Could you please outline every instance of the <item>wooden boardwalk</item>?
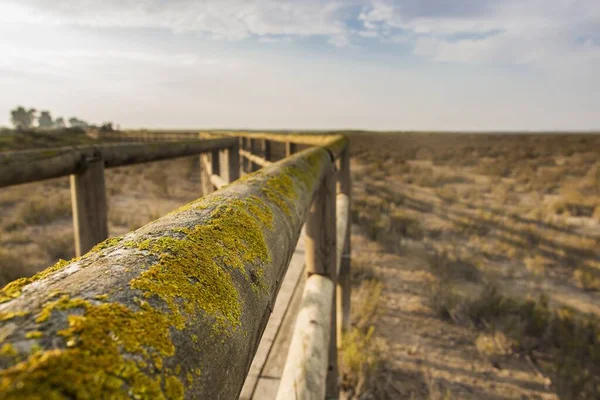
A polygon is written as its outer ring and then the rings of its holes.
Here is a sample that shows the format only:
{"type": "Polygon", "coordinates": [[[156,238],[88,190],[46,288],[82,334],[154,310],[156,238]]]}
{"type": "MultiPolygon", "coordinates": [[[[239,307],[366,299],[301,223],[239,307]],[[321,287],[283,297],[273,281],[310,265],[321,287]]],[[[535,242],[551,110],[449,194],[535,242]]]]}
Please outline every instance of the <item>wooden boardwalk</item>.
{"type": "Polygon", "coordinates": [[[281,287],[271,316],[264,332],[240,396],[240,400],[258,400],[275,399],[280,380],[286,360],[294,328],[297,312],[299,308],[305,280],[305,263],[304,240],[301,236],[292,258],[287,272],[281,287]]]}

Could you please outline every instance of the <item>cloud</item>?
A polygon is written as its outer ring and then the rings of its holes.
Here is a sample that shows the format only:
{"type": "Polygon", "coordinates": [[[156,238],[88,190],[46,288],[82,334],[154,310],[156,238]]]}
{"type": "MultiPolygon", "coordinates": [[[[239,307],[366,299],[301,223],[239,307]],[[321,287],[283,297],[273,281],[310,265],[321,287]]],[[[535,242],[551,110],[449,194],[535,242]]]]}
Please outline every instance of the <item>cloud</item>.
{"type": "Polygon", "coordinates": [[[252,36],[287,35],[310,36],[314,35],[335,36],[345,32],[345,23],[339,14],[351,2],[315,0],[294,1],[290,0],[208,0],[204,1],[186,0],[61,0],[50,2],[43,0],[10,0],[0,6],[0,21],[43,22],[50,24],[72,24],[99,27],[152,28],[165,28],[176,32],[195,31],[203,32],[212,37],[221,39],[238,40],[252,36]]]}
{"type": "Polygon", "coordinates": [[[366,29],[382,33],[384,29],[400,31],[412,38],[414,54],[437,62],[524,64],[543,66],[554,63],[562,64],[568,57],[570,65],[596,60],[600,42],[600,8],[596,0],[547,1],[537,0],[505,0],[501,2],[489,0],[470,0],[458,2],[443,2],[432,0],[412,0],[394,1],[376,0],[358,16],[366,29]]]}
{"type": "Polygon", "coordinates": [[[469,63],[495,63],[541,65],[561,61],[566,57],[577,57],[579,63],[595,59],[600,37],[600,7],[597,0],[467,0],[456,1],[422,0],[153,0],[5,0],[0,5],[0,22],[29,22],[37,24],[116,28],[156,28],[179,32],[199,32],[209,38],[232,41],[254,38],[263,43],[300,37],[322,37],[333,46],[344,47],[359,41],[370,40],[412,45],[414,55],[438,62],[469,63]]]}

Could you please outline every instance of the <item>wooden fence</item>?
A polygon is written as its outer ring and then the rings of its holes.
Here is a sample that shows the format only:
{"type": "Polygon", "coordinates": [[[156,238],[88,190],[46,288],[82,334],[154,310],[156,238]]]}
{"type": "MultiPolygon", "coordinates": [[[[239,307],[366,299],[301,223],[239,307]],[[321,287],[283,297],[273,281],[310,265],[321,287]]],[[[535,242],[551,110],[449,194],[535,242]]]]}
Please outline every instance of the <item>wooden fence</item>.
{"type": "Polygon", "coordinates": [[[103,168],[200,154],[204,185],[209,194],[123,237],[108,239],[74,260],[58,263],[33,277],[16,280],[0,290],[0,333],[3,343],[0,353],[0,398],[100,398],[237,399],[241,390],[301,232],[305,226],[307,280],[277,398],[321,399],[338,397],[337,350],[349,323],[350,286],[349,281],[350,259],[350,175],[347,139],[341,136],[246,134],[221,132],[208,139],[180,142],[114,144],[11,153],[0,156],[0,187],[71,174],[71,182],[76,240],[81,255],[106,236],[106,199],[103,168]],[[278,142],[285,145],[284,157],[277,161],[271,146],[278,142]]]}

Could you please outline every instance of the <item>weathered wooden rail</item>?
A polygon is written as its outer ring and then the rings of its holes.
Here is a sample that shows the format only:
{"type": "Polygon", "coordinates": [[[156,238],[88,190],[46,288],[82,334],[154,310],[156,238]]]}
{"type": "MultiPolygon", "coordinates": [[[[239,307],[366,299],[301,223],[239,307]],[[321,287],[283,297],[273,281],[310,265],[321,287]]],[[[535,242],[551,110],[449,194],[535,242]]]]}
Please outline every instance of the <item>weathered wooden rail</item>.
{"type": "Polygon", "coordinates": [[[33,151],[0,155],[0,187],[71,174],[74,216],[81,254],[106,223],[105,203],[103,168],[200,153],[206,192],[215,191],[125,236],[106,240],[81,257],[51,267],[33,277],[13,281],[0,291],[0,337],[3,343],[0,354],[0,398],[96,398],[235,399],[239,395],[304,224],[307,278],[302,302],[277,398],[321,399],[338,397],[337,350],[349,322],[350,221],[350,176],[347,140],[342,136],[244,134],[222,132],[208,140],[147,144],[106,145],[56,150],[53,154],[33,151]],[[276,162],[270,145],[277,141],[286,143],[286,157],[276,162]],[[298,152],[300,144],[309,148],[298,152]],[[235,182],[242,171],[248,173],[235,182]]]}
{"type": "MultiPolygon", "coordinates": [[[[117,143],[0,153],[0,187],[66,176],[70,176],[76,255],[80,256],[102,241],[108,238],[107,213],[104,169],[187,156],[197,155],[209,152],[218,155],[223,152],[237,154],[238,150],[238,141],[233,138],[219,138],[208,140],[191,140],[176,142],[132,143],[117,143]]],[[[229,182],[239,178],[239,164],[235,164],[238,155],[229,157],[233,162],[225,166],[226,175],[221,180],[229,182]]]]}

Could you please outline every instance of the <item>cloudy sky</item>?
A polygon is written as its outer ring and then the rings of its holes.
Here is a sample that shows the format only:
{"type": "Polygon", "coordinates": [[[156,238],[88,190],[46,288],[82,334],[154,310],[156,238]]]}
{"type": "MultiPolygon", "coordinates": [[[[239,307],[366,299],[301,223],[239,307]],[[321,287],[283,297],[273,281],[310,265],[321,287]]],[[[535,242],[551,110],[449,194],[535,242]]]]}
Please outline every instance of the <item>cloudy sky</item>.
{"type": "Polygon", "coordinates": [[[55,116],[76,116],[93,122],[114,121],[124,127],[175,128],[255,128],[330,129],[334,128],[472,130],[600,129],[600,0],[107,0],[0,0],[0,126],[9,124],[9,110],[18,104],[51,110],[55,116]]]}

